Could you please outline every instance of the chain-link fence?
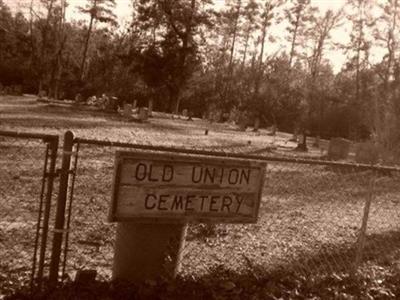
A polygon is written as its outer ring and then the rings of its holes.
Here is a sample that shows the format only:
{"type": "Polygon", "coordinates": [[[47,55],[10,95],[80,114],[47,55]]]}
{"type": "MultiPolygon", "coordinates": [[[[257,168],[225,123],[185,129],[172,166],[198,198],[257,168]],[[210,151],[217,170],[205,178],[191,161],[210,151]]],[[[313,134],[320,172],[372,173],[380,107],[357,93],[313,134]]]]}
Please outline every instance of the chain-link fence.
{"type": "Polygon", "coordinates": [[[48,228],[50,220],[53,185],[55,174],[55,164],[57,156],[58,137],[56,136],[0,131],[0,258],[0,294],[7,294],[22,286],[29,286],[34,287],[41,283],[42,278],[46,275],[46,267],[49,257],[47,250],[49,242],[48,228]]]}
{"type": "Polygon", "coordinates": [[[188,236],[183,263],[185,272],[206,272],[211,268],[219,265],[229,269],[246,269],[256,273],[260,271],[294,271],[304,275],[319,273],[329,274],[334,273],[351,273],[361,265],[362,261],[379,260],[396,250],[396,243],[393,238],[399,230],[399,205],[395,199],[399,197],[399,171],[388,174],[377,169],[370,170],[356,167],[338,166],[308,163],[269,161],[258,223],[250,225],[221,225],[214,227],[207,237],[200,231],[209,230],[209,226],[194,226],[193,236],[188,236]],[[385,178],[387,185],[378,187],[379,178],[385,178]],[[369,219],[364,208],[371,201],[369,219]],[[367,225],[364,237],[363,224],[364,217],[367,225]],[[368,255],[371,247],[380,249],[368,255]],[[380,237],[375,240],[373,231],[380,237]],[[365,239],[365,247],[361,243],[365,239]]]}
{"type": "Polygon", "coordinates": [[[340,272],[351,273],[371,263],[381,263],[399,256],[400,178],[400,169],[366,166],[260,155],[247,155],[258,151],[250,146],[237,148],[235,154],[227,144],[228,154],[223,147],[206,153],[207,148],[183,149],[76,139],[73,153],[72,170],[68,208],[71,212],[67,218],[68,230],[67,244],[63,254],[63,275],[74,278],[76,271],[84,269],[95,269],[101,279],[110,280],[113,260],[116,225],[107,222],[111,197],[115,150],[146,149],[150,151],[183,152],[192,154],[237,157],[267,161],[267,167],[259,218],[257,224],[235,225],[230,224],[220,225],[192,224],[188,226],[182,257],[180,273],[184,276],[203,276],[215,268],[222,268],[238,274],[250,273],[255,277],[261,272],[294,272],[304,275],[319,273],[328,274],[340,272]]]}
{"type": "Polygon", "coordinates": [[[369,215],[366,233],[365,241],[362,242],[364,246],[363,257],[369,264],[373,263],[384,266],[388,266],[396,264],[400,261],[400,171],[387,171],[385,172],[376,172],[376,176],[372,182],[370,187],[371,191],[371,206],[369,210],[369,215]]]}

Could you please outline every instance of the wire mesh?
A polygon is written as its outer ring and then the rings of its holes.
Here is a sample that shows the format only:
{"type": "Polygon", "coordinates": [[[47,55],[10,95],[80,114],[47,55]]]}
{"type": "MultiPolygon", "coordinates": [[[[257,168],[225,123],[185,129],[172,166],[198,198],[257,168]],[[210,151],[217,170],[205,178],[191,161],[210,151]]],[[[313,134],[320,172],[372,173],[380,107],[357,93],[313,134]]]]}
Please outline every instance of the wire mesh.
{"type": "MultiPolygon", "coordinates": [[[[269,162],[267,169],[258,223],[249,225],[218,225],[205,238],[188,235],[187,254],[182,262],[188,266],[183,268],[186,272],[201,273],[219,265],[238,272],[245,270],[253,272],[263,271],[272,272],[285,270],[308,274],[318,272],[327,273],[349,271],[354,258],[357,236],[361,223],[366,190],[366,178],[369,171],[361,172],[328,166],[281,162],[269,162]],[[214,261],[208,257],[215,257],[214,261]]],[[[195,225],[191,227],[194,234],[199,231],[199,225],[195,225]]]]}
{"type": "Polygon", "coordinates": [[[45,219],[46,215],[46,200],[51,201],[51,197],[47,199],[47,193],[51,193],[48,182],[49,178],[49,171],[55,162],[51,163],[55,158],[54,147],[50,147],[52,142],[56,142],[57,137],[52,141],[45,141],[39,138],[20,138],[16,132],[14,137],[0,135],[0,246],[0,294],[10,293],[19,288],[36,285],[42,278],[38,278],[39,272],[41,277],[45,274],[43,269],[48,263],[49,255],[42,246],[42,242],[49,246],[49,239],[43,239],[47,232],[45,219]]]}
{"type": "Polygon", "coordinates": [[[365,245],[363,253],[363,261],[368,266],[392,266],[397,264],[400,259],[400,171],[393,171],[391,172],[377,172],[374,181],[374,186],[365,239],[365,245]]]}
{"type": "MultiPolygon", "coordinates": [[[[183,276],[201,276],[211,272],[214,268],[222,268],[237,273],[250,272],[254,277],[263,272],[294,272],[304,276],[315,274],[350,273],[359,267],[355,263],[358,252],[362,251],[362,265],[380,257],[379,252],[394,249],[397,244],[398,216],[397,204],[399,180],[398,171],[388,174],[378,168],[366,168],[355,165],[335,165],[328,162],[316,164],[312,161],[301,161],[289,158],[269,158],[260,155],[259,158],[268,161],[259,217],[257,224],[236,225],[229,224],[219,225],[195,224],[189,225],[182,254],[180,273],[183,276]],[[368,223],[365,247],[360,248],[360,231],[364,215],[365,204],[371,195],[371,190],[373,199],[369,216],[372,221],[368,223]],[[387,236],[388,246],[379,239],[375,238],[376,233],[387,236]],[[370,182],[376,182],[372,190],[370,182]],[[391,218],[390,222],[385,222],[386,218],[391,218]]],[[[106,223],[110,205],[114,164],[114,152],[122,148],[110,145],[102,146],[85,142],[80,148],[71,216],[71,222],[68,251],[65,272],[69,277],[73,277],[76,271],[82,269],[96,269],[100,279],[109,280],[111,276],[115,238],[115,224],[106,223]]],[[[258,150],[248,145],[240,149],[227,144],[225,148],[211,149],[217,153],[253,153],[258,150]]],[[[211,150],[206,145],[197,147],[196,150],[211,150]]],[[[125,151],[130,145],[124,145],[125,151]]]]}

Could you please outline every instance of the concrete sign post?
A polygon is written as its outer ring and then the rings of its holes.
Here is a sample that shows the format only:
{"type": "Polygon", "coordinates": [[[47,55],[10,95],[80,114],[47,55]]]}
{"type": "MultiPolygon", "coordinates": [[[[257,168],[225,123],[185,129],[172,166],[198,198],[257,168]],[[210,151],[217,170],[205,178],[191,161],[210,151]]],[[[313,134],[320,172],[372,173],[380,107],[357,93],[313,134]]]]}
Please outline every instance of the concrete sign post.
{"type": "Polygon", "coordinates": [[[155,278],[161,275],[175,276],[179,268],[180,255],[184,240],[186,224],[195,222],[210,223],[255,223],[257,219],[266,167],[265,163],[254,161],[198,156],[191,156],[184,154],[167,154],[139,152],[116,152],[112,203],[109,218],[111,222],[118,222],[113,274],[113,278],[134,281],[155,278]],[[170,262],[166,271],[166,261],[170,262]]]}

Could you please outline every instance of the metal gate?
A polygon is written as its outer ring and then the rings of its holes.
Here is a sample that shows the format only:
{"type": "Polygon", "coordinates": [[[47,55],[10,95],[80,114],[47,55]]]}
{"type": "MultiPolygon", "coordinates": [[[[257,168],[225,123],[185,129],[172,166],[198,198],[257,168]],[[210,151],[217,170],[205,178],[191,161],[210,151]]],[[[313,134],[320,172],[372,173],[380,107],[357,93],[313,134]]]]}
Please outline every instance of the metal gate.
{"type": "Polygon", "coordinates": [[[53,188],[57,174],[56,169],[56,163],[59,137],[55,135],[24,133],[9,131],[0,131],[0,258],[0,296],[8,294],[23,286],[30,286],[31,289],[40,288],[45,278],[48,274],[49,246],[49,225],[52,214],[52,209],[53,188]]]}

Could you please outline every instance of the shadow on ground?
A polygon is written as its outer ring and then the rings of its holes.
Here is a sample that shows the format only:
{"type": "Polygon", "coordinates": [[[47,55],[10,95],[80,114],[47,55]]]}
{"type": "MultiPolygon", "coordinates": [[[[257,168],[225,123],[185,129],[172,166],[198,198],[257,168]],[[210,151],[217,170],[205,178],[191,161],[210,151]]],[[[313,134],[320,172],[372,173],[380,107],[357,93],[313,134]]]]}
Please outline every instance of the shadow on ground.
{"type": "Polygon", "coordinates": [[[392,269],[385,272],[377,272],[378,268],[372,268],[356,277],[352,277],[341,273],[325,275],[316,274],[306,277],[288,272],[272,272],[256,276],[250,271],[238,274],[219,267],[214,269],[207,275],[196,278],[178,278],[174,280],[163,279],[146,281],[141,283],[131,284],[124,282],[99,282],[99,281],[67,283],[53,290],[31,295],[19,293],[5,299],[117,299],[191,299],[196,300],[213,299],[217,300],[232,299],[274,299],[397,299],[400,294],[400,272],[392,269]]]}

